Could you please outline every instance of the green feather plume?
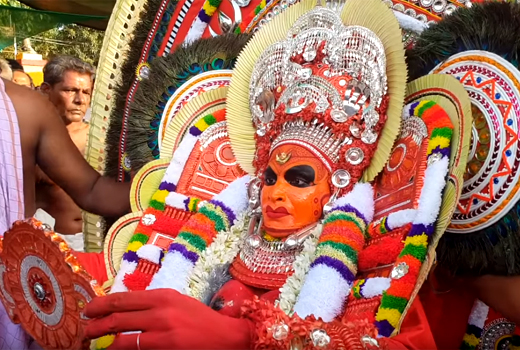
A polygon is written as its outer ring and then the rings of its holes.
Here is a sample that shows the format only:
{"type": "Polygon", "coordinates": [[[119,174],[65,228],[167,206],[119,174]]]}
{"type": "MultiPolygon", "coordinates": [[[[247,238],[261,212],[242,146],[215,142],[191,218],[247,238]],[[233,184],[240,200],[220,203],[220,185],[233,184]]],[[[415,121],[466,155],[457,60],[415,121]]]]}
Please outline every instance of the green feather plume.
{"type": "MultiPolygon", "coordinates": [[[[128,46],[129,48],[126,54],[126,58],[122,64],[119,78],[120,80],[114,91],[115,102],[110,117],[110,123],[107,131],[106,142],[105,175],[113,177],[117,177],[120,162],[119,155],[120,136],[122,127],[123,117],[123,113],[125,106],[128,92],[135,77],[135,73],[139,62],[140,56],[153,23],[160,8],[162,0],[148,0],[144,2],[144,8],[141,13],[139,21],[136,25],[132,33],[132,38],[128,46]]],[[[167,6],[169,14],[173,12],[177,4],[177,0],[170,0],[167,6]]]]}
{"type": "Polygon", "coordinates": [[[418,38],[415,47],[407,52],[407,60],[410,80],[426,75],[437,65],[453,55],[468,50],[483,50],[495,53],[518,67],[520,51],[520,4],[490,1],[482,4],[475,4],[470,8],[460,8],[436,24],[431,25],[428,29],[424,30],[418,38]]]}
{"type": "MultiPolygon", "coordinates": [[[[426,75],[437,65],[455,54],[470,50],[481,50],[495,53],[518,67],[520,52],[520,4],[489,1],[482,4],[475,4],[470,8],[461,8],[438,23],[430,26],[418,38],[415,47],[407,52],[410,80],[426,75]]],[[[520,275],[520,201],[500,220],[492,226],[472,233],[463,234],[445,233],[437,246],[437,256],[439,264],[456,275],[477,276],[488,274],[499,275],[520,275]]]]}
{"type": "Polygon", "coordinates": [[[191,78],[203,72],[221,69],[232,69],[238,55],[250,37],[248,34],[228,34],[214,38],[201,39],[188,46],[180,46],[171,54],[165,57],[158,57],[150,65],[150,77],[141,82],[131,105],[131,112],[129,120],[127,138],[127,153],[133,170],[137,171],[147,163],[159,157],[159,150],[157,145],[158,133],[158,127],[165,104],[176,89],[191,78]]]}

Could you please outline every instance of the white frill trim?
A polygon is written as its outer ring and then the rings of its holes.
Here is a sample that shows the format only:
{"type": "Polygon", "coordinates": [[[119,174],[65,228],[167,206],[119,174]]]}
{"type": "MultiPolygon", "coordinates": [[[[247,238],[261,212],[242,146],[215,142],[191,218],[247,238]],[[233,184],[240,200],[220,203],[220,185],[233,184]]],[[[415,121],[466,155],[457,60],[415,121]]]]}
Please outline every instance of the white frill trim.
{"type": "Polygon", "coordinates": [[[483,302],[478,299],[477,299],[474,304],[468,321],[469,324],[477,327],[481,329],[483,329],[489,312],[489,307],[483,302]]]}
{"type": "Polygon", "coordinates": [[[449,161],[448,157],[443,157],[443,158],[430,164],[426,169],[424,177],[424,185],[421,191],[417,212],[417,215],[414,221],[414,224],[418,224],[429,225],[435,222],[439,214],[442,201],[443,190],[446,184],[446,176],[448,172],[449,161]]]}
{"type": "Polygon", "coordinates": [[[191,261],[187,259],[178,251],[173,251],[166,254],[163,260],[162,265],[158,272],[154,275],[150,284],[146,289],[151,290],[155,289],[168,288],[176,290],[181,293],[187,294],[188,282],[188,278],[193,270],[194,265],[191,261]]]}
{"type": "Polygon", "coordinates": [[[127,292],[128,290],[123,281],[127,274],[132,274],[135,270],[137,266],[137,262],[130,262],[124,259],[122,259],[120,267],[117,273],[112,286],[110,290],[110,294],[120,292],[127,292]]]}
{"type": "Polygon", "coordinates": [[[365,218],[369,222],[373,221],[374,213],[374,191],[372,185],[368,183],[357,183],[353,188],[351,192],[347,193],[346,195],[336,200],[336,201],[333,205],[333,209],[339,207],[346,205],[350,205],[359,211],[365,218]]]}
{"type": "Polygon", "coordinates": [[[343,308],[351,289],[351,286],[338,271],[328,266],[319,264],[310,269],[303,286],[300,292],[294,308],[295,313],[302,318],[313,315],[317,318],[321,318],[326,322],[330,322],[342,312],[343,308]]]}
{"type": "Polygon", "coordinates": [[[248,186],[250,179],[250,175],[246,175],[230,183],[227,188],[220,193],[211,199],[213,200],[221,202],[228,208],[232,210],[235,215],[245,212],[248,206],[248,186]]]}
{"type": "MultiPolygon", "coordinates": [[[[298,282],[304,281],[303,285],[300,284],[294,287],[301,288],[299,294],[295,291],[294,295],[297,299],[293,310],[302,318],[312,315],[318,318],[321,317],[324,321],[328,322],[332,320],[340,314],[343,308],[351,289],[351,282],[346,281],[337,270],[328,266],[321,264],[316,265],[309,269],[310,261],[306,267],[301,267],[302,271],[307,270],[308,272],[307,276],[301,277],[298,282]]],[[[373,221],[374,211],[374,193],[372,185],[368,183],[357,183],[353,188],[351,192],[340,198],[333,205],[333,209],[348,205],[352,206],[361,213],[368,222],[373,221]]],[[[288,295],[286,301],[290,303],[293,297],[288,295]]]]}
{"type": "MultiPolygon", "coordinates": [[[[212,267],[219,265],[219,261],[231,261],[239,252],[239,243],[240,234],[245,231],[242,224],[233,226],[229,231],[225,231],[217,234],[214,240],[200,256],[195,265],[180,253],[176,251],[170,252],[166,254],[161,267],[155,275],[147,289],[171,288],[185,294],[189,293],[193,295],[202,291],[207,287],[207,278],[212,267]],[[188,288],[191,283],[196,283],[195,289],[192,293],[188,288]],[[198,266],[197,270],[194,266],[198,266]]],[[[248,205],[247,190],[247,186],[251,178],[247,175],[234,181],[225,189],[212,199],[222,202],[234,213],[237,218],[235,222],[240,221],[240,215],[244,213],[248,205]]]]}
{"type": "Polygon", "coordinates": [[[245,219],[244,212],[237,219],[235,225],[228,231],[218,233],[213,242],[201,255],[194,268],[189,280],[189,295],[199,300],[201,300],[206,291],[209,287],[209,278],[212,271],[216,266],[230,264],[239,253],[243,237],[247,234],[246,230],[249,219],[245,219]]]}
{"type": "Polygon", "coordinates": [[[302,251],[296,258],[292,266],[294,271],[294,273],[287,279],[285,283],[280,289],[280,294],[278,302],[279,307],[287,314],[290,315],[296,302],[297,298],[304,283],[306,276],[309,271],[310,265],[314,259],[319,236],[321,235],[322,229],[322,225],[319,223],[313,231],[308,239],[305,240],[302,251]]]}
{"type": "Polygon", "coordinates": [[[394,14],[396,17],[399,23],[401,28],[412,31],[418,34],[423,33],[421,32],[428,28],[428,24],[421,21],[417,19],[407,15],[399,11],[395,10],[394,9],[394,14]]]}
{"type": "Polygon", "coordinates": [[[188,197],[182,194],[175,192],[170,192],[165,199],[165,204],[171,207],[183,210],[186,210],[184,201],[185,201],[188,197]]]}
{"type": "Polygon", "coordinates": [[[388,215],[386,223],[391,230],[398,228],[413,222],[417,215],[417,209],[406,209],[395,212],[388,215]]]}
{"type": "Polygon", "coordinates": [[[164,176],[162,181],[177,185],[184,168],[189,157],[190,156],[198,138],[192,135],[188,132],[174,153],[171,161],[164,176]]]}
{"type": "Polygon", "coordinates": [[[390,286],[391,278],[387,277],[375,277],[371,278],[367,278],[365,284],[361,287],[361,294],[363,297],[368,299],[371,298],[382,295],[384,291],[386,291],[390,286]]]}
{"type": "Polygon", "coordinates": [[[151,244],[147,244],[138,249],[136,253],[139,258],[148,260],[149,261],[153,263],[158,264],[160,263],[162,249],[159,247],[155,245],[151,244]]]}
{"type": "Polygon", "coordinates": [[[209,24],[202,21],[201,21],[199,17],[197,16],[191,26],[183,44],[186,45],[191,43],[197,40],[202,37],[203,34],[208,25],[209,24]]]}

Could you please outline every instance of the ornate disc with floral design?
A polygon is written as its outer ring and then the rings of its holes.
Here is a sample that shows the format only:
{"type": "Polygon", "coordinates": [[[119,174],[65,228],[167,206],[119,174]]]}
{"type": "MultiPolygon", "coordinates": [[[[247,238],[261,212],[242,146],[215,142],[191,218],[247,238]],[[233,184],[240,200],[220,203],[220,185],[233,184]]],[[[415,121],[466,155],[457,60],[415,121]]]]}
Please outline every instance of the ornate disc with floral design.
{"type": "Polygon", "coordinates": [[[498,318],[487,324],[482,331],[481,341],[480,346],[480,350],[489,350],[506,349],[510,349],[513,347],[510,347],[512,338],[515,330],[516,325],[504,318],[498,318]]]}
{"type": "Polygon", "coordinates": [[[34,219],[16,222],[10,230],[5,233],[2,244],[3,249],[0,255],[0,289],[1,299],[14,323],[19,323],[45,350],[62,349],[88,349],[90,341],[85,341],[83,334],[86,319],[82,314],[82,309],[95,297],[104,293],[80,265],[64,241],[45,225],[34,219]]]}
{"type": "Polygon", "coordinates": [[[482,51],[468,51],[453,56],[434,70],[435,73],[453,75],[463,84],[469,95],[472,104],[473,120],[472,138],[461,198],[448,231],[460,233],[472,232],[488,227],[502,218],[520,198],[519,184],[520,144],[518,137],[520,119],[520,73],[512,64],[495,54],[482,51]]]}

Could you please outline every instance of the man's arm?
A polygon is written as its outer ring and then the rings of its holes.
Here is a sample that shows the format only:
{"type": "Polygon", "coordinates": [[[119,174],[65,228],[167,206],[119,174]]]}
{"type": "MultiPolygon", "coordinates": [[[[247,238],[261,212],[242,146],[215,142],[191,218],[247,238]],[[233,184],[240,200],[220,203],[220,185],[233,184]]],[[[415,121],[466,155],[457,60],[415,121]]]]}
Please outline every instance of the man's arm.
{"type": "Polygon", "coordinates": [[[112,179],[103,177],[88,164],[72,141],[63,123],[50,103],[45,103],[46,107],[45,113],[47,122],[42,124],[37,155],[37,163],[52,180],[67,192],[74,201],[84,210],[97,214],[107,216],[120,216],[128,212],[130,207],[129,200],[130,183],[119,183],[112,179]]]}
{"type": "Polygon", "coordinates": [[[35,156],[36,162],[47,176],[60,187],[84,210],[104,216],[120,216],[128,212],[130,207],[129,200],[130,183],[119,183],[112,179],[100,176],[85,160],[72,141],[63,122],[59,117],[53,105],[41,95],[30,90],[24,91],[20,90],[15,87],[9,86],[15,95],[12,99],[20,118],[20,127],[31,127],[38,126],[38,140],[35,156]]]}

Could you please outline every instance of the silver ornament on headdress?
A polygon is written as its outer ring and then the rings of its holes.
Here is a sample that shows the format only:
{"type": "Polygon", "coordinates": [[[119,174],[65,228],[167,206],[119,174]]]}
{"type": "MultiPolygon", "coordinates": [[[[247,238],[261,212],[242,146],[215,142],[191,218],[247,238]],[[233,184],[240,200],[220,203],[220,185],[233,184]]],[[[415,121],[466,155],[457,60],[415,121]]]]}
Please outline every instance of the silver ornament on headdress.
{"type": "MultiPolygon", "coordinates": [[[[293,25],[284,41],[273,44],[264,51],[254,67],[250,83],[250,95],[249,104],[254,125],[259,135],[263,136],[270,127],[272,122],[276,117],[274,112],[281,105],[285,105],[285,114],[297,114],[314,102],[314,113],[324,113],[329,110],[332,120],[337,123],[344,123],[352,116],[359,115],[361,124],[355,124],[359,131],[350,133],[370,145],[377,140],[378,134],[373,130],[380,119],[377,111],[387,90],[386,63],[385,51],[381,40],[369,29],[358,26],[344,26],[335,9],[319,6],[299,18],[293,25]],[[312,75],[312,69],[305,63],[314,61],[318,54],[323,58],[322,62],[331,67],[324,73],[325,78],[312,75]],[[347,76],[351,78],[348,83],[346,79],[343,86],[347,85],[345,93],[340,92],[326,77],[347,76]],[[303,57],[304,63],[299,64],[291,60],[295,56],[303,57]]],[[[332,162],[339,160],[339,139],[344,140],[345,135],[320,134],[316,126],[290,121],[284,128],[283,132],[272,145],[272,149],[291,135],[327,154],[332,162]],[[321,140],[319,134],[327,139],[321,140]]],[[[343,2],[339,1],[327,4],[333,8],[342,6],[343,2]]]]}

